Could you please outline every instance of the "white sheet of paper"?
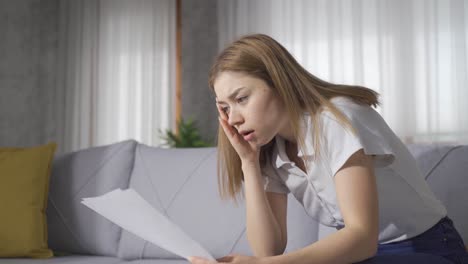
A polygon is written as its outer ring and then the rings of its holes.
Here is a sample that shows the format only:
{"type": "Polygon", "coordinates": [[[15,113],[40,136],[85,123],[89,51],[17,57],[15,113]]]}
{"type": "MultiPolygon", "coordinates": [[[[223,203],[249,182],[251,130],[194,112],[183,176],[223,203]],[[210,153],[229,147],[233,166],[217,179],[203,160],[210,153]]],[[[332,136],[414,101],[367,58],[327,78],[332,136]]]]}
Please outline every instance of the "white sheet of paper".
{"type": "Polygon", "coordinates": [[[197,256],[204,257],[211,260],[215,260],[208,251],[203,248],[200,244],[188,236],[184,231],[155,209],[133,189],[127,189],[125,190],[117,189],[101,196],[89,198],[83,198],[82,203],[104,217],[126,230],[162,248],[180,256],[186,259],[190,256],[197,256]]]}

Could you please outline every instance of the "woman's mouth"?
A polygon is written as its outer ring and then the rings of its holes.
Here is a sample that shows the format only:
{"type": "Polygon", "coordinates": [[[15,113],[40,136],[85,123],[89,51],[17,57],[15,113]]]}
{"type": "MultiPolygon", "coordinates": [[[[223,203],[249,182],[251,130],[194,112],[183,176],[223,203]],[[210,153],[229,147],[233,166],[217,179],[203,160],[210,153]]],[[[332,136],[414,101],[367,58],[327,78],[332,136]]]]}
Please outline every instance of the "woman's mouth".
{"type": "Polygon", "coordinates": [[[254,136],[254,131],[252,130],[250,131],[242,132],[242,137],[243,135],[244,140],[249,141],[253,140],[254,136]]]}

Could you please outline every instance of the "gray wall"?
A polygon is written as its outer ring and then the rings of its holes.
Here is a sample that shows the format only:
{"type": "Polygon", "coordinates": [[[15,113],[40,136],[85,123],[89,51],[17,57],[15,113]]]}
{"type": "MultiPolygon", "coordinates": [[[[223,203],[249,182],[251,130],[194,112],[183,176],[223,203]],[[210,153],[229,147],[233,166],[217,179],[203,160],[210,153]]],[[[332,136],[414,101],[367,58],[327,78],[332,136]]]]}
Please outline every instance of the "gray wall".
{"type": "Polygon", "coordinates": [[[0,146],[26,146],[42,144],[53,138],[54,128],[52,116],[52,111],[54,90],[57,40],[58,0],[18,0],[12,1],[0,0],[0,131],[0,146]]]}
{"type": "Polygon", "coordinates": [[[218,33],[217,10],[217,0],[182,0],[182,106],[182,117],[185,119],[189,117],[195,119],[202,135],[205,140],[216,139],[218,124],[214,95],[211,94],[208,87],[208,73],[211,65],[218,51],[218,33]]]}
{"type": "MultiPolygon", "coordinates": [[[[0,0],[0,146],[28,146],[42,144],[55,138],[55,122],[53,113],[56,73],[56,63],[58,36],[58,16],[59,0],[0,0]]],[[[187,118],[194,118],[205,140],[215,139],[217,128],[217,115],[213,97],[208,89],[207,82],[209,68],[218,49],[217,20],[217,11],[216,0],[182,0],[182,117],[187,118]]]]}

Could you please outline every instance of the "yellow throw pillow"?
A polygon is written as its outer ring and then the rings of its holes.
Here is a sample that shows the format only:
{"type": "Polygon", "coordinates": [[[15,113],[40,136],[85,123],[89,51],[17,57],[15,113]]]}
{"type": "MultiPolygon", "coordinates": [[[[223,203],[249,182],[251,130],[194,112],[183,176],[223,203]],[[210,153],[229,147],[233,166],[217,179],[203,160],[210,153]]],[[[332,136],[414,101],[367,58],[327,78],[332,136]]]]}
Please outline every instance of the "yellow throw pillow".
{"type": "Polygon", "coordinates": [[[47,238],[47,222],[45,213],[47,204],[50,173],[54,154],[57,146],[54,142],[45,145],[28,148],[0,148],[0,257],[19,257],[46,258],[54,256],[52,252],[48,247],[47,238]]]}

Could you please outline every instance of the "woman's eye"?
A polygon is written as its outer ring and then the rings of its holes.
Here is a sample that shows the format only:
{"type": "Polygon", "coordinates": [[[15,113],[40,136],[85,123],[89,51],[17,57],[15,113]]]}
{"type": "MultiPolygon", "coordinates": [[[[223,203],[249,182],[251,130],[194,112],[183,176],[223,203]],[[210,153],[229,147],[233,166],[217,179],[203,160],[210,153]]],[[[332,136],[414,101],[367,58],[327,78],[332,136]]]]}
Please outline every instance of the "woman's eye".
{"type": "Polygon", "coordinates": [[[221,110],[225,113],[227,114],[229,109],[228,107],[222,107],[221,110]]]}
{"type": "Polygon", "coordinates": [[[240,103],[245,101],[248,97],[249,96],[244,96],[239,98],[236,100],[240,103]]]}

